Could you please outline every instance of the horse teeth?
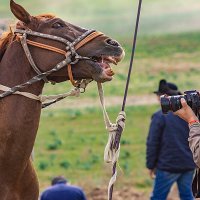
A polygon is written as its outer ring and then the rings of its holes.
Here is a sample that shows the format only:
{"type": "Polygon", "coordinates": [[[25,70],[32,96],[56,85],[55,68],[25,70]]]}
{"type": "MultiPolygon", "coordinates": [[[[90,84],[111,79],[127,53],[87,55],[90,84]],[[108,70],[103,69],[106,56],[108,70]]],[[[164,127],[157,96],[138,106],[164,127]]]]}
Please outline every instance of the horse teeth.
{"type": "Polygon", "coordinates": [[[117,62],[115,58],[111,56],[107,56],[109,57],[107,59],[112,63],[116,65],[117,65],[117,62]]]}

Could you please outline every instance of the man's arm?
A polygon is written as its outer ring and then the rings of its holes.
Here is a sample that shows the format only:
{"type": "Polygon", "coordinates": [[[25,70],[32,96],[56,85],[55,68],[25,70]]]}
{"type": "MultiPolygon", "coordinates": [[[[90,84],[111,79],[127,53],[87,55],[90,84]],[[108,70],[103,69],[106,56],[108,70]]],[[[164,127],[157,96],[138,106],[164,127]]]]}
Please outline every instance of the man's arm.
{"type": "Polygon", "coordinates": [[[182,108],[174,113],[186,121],[189,125],[190,130],[189,135],[188,142],[189,140],[189,145],[193,155],[193,159],[197,166],[200,167],[200,125],[199,120],[192,110],[187,104],[187,103],[183,97],[181,100],[182,108]]]}
{"type": "Polygon", "coordinates": [[[189,141],[189,145],[193,155],[193,159],[197,166],[200,167],[200,123],[196,122],[198,123],[194,123],[188,127],[190,128],[190,129],[188,141],[189,141]]]}

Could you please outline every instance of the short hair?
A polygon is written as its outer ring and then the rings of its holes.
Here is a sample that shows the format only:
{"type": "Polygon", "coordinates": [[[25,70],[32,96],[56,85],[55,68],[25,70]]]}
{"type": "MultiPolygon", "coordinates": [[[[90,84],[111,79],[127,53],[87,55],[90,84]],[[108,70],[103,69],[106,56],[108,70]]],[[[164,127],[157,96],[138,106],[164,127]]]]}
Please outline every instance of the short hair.
{"type": "Polygon", "coordinates": [[[51,182],[51,185],[53,185],[61,183],[65,183],[66,184],[67,183],[67,179],[66,179],[62,176],[56,176],[58,177],[54,177],[51,182]]]}

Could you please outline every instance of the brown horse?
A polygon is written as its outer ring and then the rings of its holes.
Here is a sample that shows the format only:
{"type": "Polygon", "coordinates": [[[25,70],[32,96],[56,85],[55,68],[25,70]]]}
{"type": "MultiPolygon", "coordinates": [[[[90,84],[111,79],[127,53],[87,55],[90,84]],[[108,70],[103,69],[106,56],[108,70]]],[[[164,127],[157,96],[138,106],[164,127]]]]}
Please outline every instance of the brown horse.
{"type": "MultiPolygon", "coordinates": [[[[27,58],[27,52],[22,47],[20,39],[26,33],[29,40],[38,44],[47,45],[45,49],[33,45],[29,45],[30,54],[39,71],[38,74],[48,71],[65,59],[64,55],[47,49],[47,47],[55,48],[61,52],[66,50],[70,51],[69,55],[71,59],[73,77],[75,80],[88,79],[92,79],[98,82],[111,81],[113,73],[110,67],[111,62],[115,64],[122,59],[124,52],[119,43],[104,35],[100,34],[87,41],[76,51],[71,44],[75,41],[78,43],[93,32],[71,24],[51,15],[32,16],[21,6],[10,0],[11,11],[19,21],[16,25],[17,31],[13,33],[11,31],[4,34],[0,39],[0,84],[11,88],[15,86],[26,82],[37,74],[32,68],[32,64],[27,58]],[[40,37],[39,33],[44,33],[44,37],[40,37]],[[55,41],[51,36],[57,36],[55,41]],[[29,35],[29,33],[36,33],[36,35],[29,35]],[[65,41],[61,43],[60,38],[65,41]],[[81,57],[79,60],[77,54],[81,57]],[[73,64],[72,60],[77,62],[73,64]]],[[[34,143],[39,123],[41,108],[41,102],[19,95],[9,95],[0,99],[0,194],[0,200],[37,200],[39,191],[38,183],[36,175],[31,163],[30,158],[31,153],[34,143]]],[[[37,95],[41,94],[44,86],[44,80],[59,82],[69,80],[67,64],[65,66],[56,71],[46,75],[46,77],[19,90],[37,95]]]]}

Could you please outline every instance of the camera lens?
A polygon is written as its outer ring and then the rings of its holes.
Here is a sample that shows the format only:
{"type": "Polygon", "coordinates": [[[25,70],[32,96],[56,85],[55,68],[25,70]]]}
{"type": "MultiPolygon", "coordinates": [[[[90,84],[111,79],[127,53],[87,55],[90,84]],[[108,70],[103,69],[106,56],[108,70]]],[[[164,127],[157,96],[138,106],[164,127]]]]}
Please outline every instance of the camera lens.
{"type": "Polygon", "coordinates": [[[166,96],[164,95],[160,97],[160,99],[162,111],[164,114],[168,113],[169,110],[171,110],[170,101],[170,99],[166,96]]]}
{"type": "Polygon", "coordinates": [[[195,114],[199,114],[200,106],[200,93],[195,90],[190,90],[192,91],[188,91],[184,92],[184,95],[169,96],[163,95],[160,98],[160,100],[162,111],[165,114],[169,112],[169,111],[173,111],[174,112],[182,108],[181,99],[182,98],[184,98],[189,106],[191,107],[195,114]]]}
{"type": "Polygon", "coordinates": [[[182,97],[184,98],[184,96],[175,96],[171,96],[170,100],[171,102],[171,110],[174,112],[182,108],[182,106],[181,101],[180,101],[182,97]]]}

